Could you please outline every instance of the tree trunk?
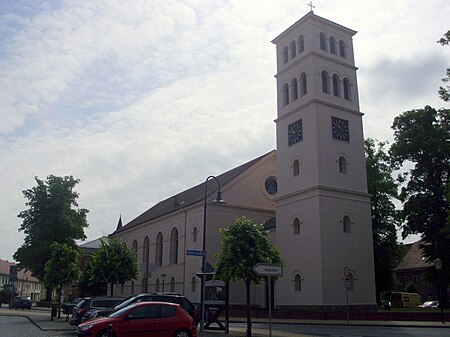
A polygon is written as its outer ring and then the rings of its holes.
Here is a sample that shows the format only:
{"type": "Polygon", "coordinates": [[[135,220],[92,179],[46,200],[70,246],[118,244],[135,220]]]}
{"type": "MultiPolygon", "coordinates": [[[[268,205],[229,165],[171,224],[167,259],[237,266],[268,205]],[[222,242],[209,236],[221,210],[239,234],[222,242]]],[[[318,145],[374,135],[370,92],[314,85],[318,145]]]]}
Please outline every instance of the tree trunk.
{"type": "Polygon", "coordinates": [[[58,305],[58,319],[62,318],[61,317],[61,313],[62,299],[62,283],[59,288],[58,305]]]}
{"type": "Polygon", "coordinates": [[[251,312],[250,293],[250,289],[251,281],[249,280],[245,280],[246,287],[246,291],[247,311],[247,330],[246,337],[252,337],[252,333],[251,328],[252,327],[251,320],[251,312]]]}
{"type": "Polygon", "coordinates": [[[52,299],[52,290],[54,290],[50,287],[46,287],[46,302],[47,302],[51,303],[52,299]]]}
{"type": "Polygon", "coordinates": [[[111,289],[110,296],[113,296],[113,291],[114,283],[111,283],[111,289]]]}

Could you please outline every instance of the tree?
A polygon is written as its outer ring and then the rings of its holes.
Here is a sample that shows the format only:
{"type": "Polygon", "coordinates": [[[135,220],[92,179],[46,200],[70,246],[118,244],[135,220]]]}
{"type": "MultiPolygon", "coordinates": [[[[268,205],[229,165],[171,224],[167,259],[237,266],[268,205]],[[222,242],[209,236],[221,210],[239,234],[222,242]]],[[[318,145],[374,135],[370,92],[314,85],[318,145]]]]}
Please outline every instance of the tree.
{"type": "Polygon", "coordinates": [[[251,337],[250,287],[251,283],[259,284],[263,278],[255,273],[252,268],[258,263],[276,264],[281,265],[282,263],[279,251],[268,237],[268,234],[261,225],[254,224],[253,221],[243,217],[235,220],[228,228],[223,229],[223,234],[220,253],[217,255],[216,278],[220,279],[226,282],[240,279],[244,280],[246,286],[247,312],[247,336],[251,337]]]}
{"type": "MultiPolygon", "coordinates": [[[[51,256],[50,244],[54,242],[67,244],[72,247],[76,247],[76,240],[84,240],[86,237],[84,232],[84,228],[88,227],[86,216],[89,210],[83,209],[75,209],[78,205],[77,200],[79,195],[74,189],[79,180],[75,179],[71,176],[59,177],[51,175],[44,181],[35,177],[37,185],[30,189],[23,191],[24,197],[29,200],[26,203],[27,209],[19,213],[18,217],[23,220],[18,231],[23,231],[25,235],[24,242],[17,250],[14,255],[14,259],[19,262],[19,268],[30,270],[34,276],[41,280],[45,279],[45,265],[51,256]]],[[[50,299],[52,289],[47,289],[47,300],[51,300],[50,299]]]]}
{"type": "MultiPolygon", "coordinates": [[[[441,289],[447,289],[450,278],[450,225],[447,220],[447,214],[449,207],[449,201],[446,197],[446,192],[449,187],[450,159],[450,110],[444,109],[436,110],[426,105],[424,109],[407,111],[396,117],[393,124],[395,141],[390,150],[392,163],[400,165],[408,161],[413,167],[399,176],[400,180],[407,184],[401,188],[400,200],[404,203],[403,214],[404,220],[402,237],[412,234],[421,234],[423,243],[421,248],[428,262],[432,262],[437,258],[442,259],[443,263],[441,282],[441,289]]],[[[448,306],[448,293],[444,292],[443,306],[448,306]]]]}
{"type": "MultiPolygon", "coordinates": [[[[447,84],[447,88],[445,88],[441,86],[438,91],[440,98],[445,101],[449,101],[450,99],[450,88],[447,84]]],[[[447,45],[448,47],[450,40],[450,30],[448,30],[443,36],[440,40],[436,41],[439,43],[443,46],[447,45]]],[[[450,68],[447,68],[446,73],[446,77],[441,80],[445,83],[446,83],[450,81],[450,68]]]]}
{"type": "Polygon", "coordinates": [[[388,155],[385,149],[386,143],[378,142],[370,138],[365,140],[366,165],[367,171],[368,191],[371,196],[371,209],[374,253],[375,271],[375,275],[377,295],[377,302],[381,304],[381,300],[380,296],[381,292],[388,291],[394,288],[395,283],[394,270],[401,258],[401,252],[397,240],[397,228],[401,224],[399,214],[392,200],[398,198],[398,185],[392,176],[394,168],[390,164],[388,155]]]}
{"type": "Polygon", "coordinates": [[[79,279],[80,273],[80,255],[78,249],[66,244],[61,244],[54,242],[50,245],[51,257],[47,262],[45,266],[45,277],[43,281],[47,288],[53,288],[57,287],[58,291],[58,304],[59,302],[58,318],[60,318],[61,307],[62,303],[62,290],[64,286],[70,286],[79,279]]]}
{"type": "Polygon", "coordinates": [[[113,294],[113,288],[115,284],[123,284],[127,281],[137,278],[139,273],[136,252],[128,247],[125,242],[124,242],[118,238],[114,238],[108,242],[102,240],[100,249],[93,255],[91,263],[92,281],[98,284],[107,283],[111,286],[111,297],[113,294]]]}

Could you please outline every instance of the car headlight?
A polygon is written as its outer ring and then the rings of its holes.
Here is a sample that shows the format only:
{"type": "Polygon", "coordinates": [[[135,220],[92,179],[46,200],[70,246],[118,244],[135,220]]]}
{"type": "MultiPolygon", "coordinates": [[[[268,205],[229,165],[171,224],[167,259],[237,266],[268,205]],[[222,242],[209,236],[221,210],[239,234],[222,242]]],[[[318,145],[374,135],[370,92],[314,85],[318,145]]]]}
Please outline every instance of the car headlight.
{"type": "Polygon", "coordinates": [[[93,327],[93,324],[88,324],[84,325],[80,327],[79,328],[80,331],[86,331],[93,327]]]}

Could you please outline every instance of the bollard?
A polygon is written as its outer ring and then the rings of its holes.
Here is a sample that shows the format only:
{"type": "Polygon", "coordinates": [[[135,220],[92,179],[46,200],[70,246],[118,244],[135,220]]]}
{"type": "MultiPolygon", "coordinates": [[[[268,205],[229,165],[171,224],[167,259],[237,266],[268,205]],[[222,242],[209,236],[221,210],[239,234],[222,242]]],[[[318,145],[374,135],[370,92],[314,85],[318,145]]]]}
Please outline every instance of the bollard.
{"type": "Polygon", "coordinates": [[[56,317],[57,313],[57,308],[56,306],[52,306],[51,309],[51,319],[53,322],[53,318],[56,317]]]}

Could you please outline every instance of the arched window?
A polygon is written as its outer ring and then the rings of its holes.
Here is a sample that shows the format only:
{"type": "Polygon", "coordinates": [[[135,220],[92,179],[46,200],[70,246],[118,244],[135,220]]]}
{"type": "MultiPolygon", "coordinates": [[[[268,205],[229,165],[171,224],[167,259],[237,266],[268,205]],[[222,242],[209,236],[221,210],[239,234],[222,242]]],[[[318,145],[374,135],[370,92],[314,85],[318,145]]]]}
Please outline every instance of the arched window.
{"type": "Polygon", "coordinates": [[[306,73],[303,72],[300,76],[300,95],[303,96],[307,94],[307,84],[306,73]]]}
{"type": "Polygon", "coordinates": [[[342,57],[346,58],[346,49],[345,42],[342,40],[340,40],[339,43],[339,55],[342,57]]]}
{"type": "Polygon", "coordinates": [[[299,235],[300,233],[300,222],[299,218],[295,217],[297,218],[294,218],[293,225],[293,234],[295,235],[299,235]]]}
{"type": "Polygon", "coordinates": [[[289,90],[288,85],[287,83],[283,85],[283,105],[285,106],[289,104],[289,90]]]}
{"type": "Polygon", "coordinates": [[[178,246],[179,236],[177,228],[173,228],[171,232],[170,239],[170,263],[173,264],[177,264],[178,262],[178,246]]]}
{"type": "Polygon", "coordinates": [[[132,250],[136,252],[138,251],[138,245],[137,240],[134,240],[132,244],[132,250]]]}
{"type": "Polygon", "coordinates": [[[155,286],[155,291],[158,292],[160,291],[160,281],[159,279],[160,278],[156,279],[155,286]]]}
{"type": "Polygon", "coordinates": [[[329,41],[330,47],[330,51],[332,54],[336,54],[336,39],[332,36],[331,36],[329,41]]]}
{"type": "Polygon", "coordinates": [[[337,97],[341,96],[340,95],[339,88],[339,79],[338,75],[334,74],[332,78],[333,82],[333,95],[337,97]]]}
{"type": "Polygon", "coordinates": [[[348,78],[344,78],[343,81],[343,87],[344,95],[344,99],[349,100],[351,100],[351,93],[350,86],[350,82],[348,78]]]}
{"type": "Polygon", "coordinates": [[[194,276],[192,277],[191,286],[191,290],[192,292],[196,292],[197,284],[197,280],[196,276],[194,276]]]}
{"type": "Polygon", "coordinates": [[[198,229],[199,228],[195,227],[193,229],[193,242],[197,242],[198,238],[198,229]]]}
{"type": "Polygon", "coordinates": [[[144,240],[143,253],[143,260],[144,264],[148,264],[149,260],[149,238],[147,235],[144,240]]]}
{"type": "Polygon", "coordinates": [[[320,41],[320,49],[327,51],[325,50],[327,50],[326,45],[326,37],[324,33],[320,33],[319,37],[320,41]]]}
{"type": "Polygon", "coordinates": [[[171,293],[175,292],[175,280],[173,276],[170,281],[170,292],[173,292],[171,293]]]}
{"type": "Polygon", "coordinates": [[[297,273],[294,277],[294,290],[296,291],[300,291],[302,290],[301,283],[301,276],[298,274],[297,273]]]}
{"type": "Polygon", "coordinates": [[[298,83],[296,78],[294,78],[293,80],[292,78],[291,85],[292,97],[292,101],[294,101],[298,99],[298,83]]]}
{"type": "Polygon", "coordinates": [[[301,35],[300,36],[298,39],[298,43],[299,53],[303,52],[305,48],[304,45],[304,37],[305,36],[301,35]]]}
{"type": "Polygon", "coordinates": [[[141,292],[145,293],[148,292],[148,282],[146,277],[144,277],[143,279],[142,277],[141,292]]]}
{"type": "Polygon", "coordinates": [[[298,159],[295,159],[293,163],[293,176],[298,176],[299,174],[300,167],[300,163],[298,159]]]}
{"type": "Polygon", "coordinates": [[[289,56],[288,52],[288,48],[286,45],[283,49],[283,64],[286,64],[288,61],[289,56]]]}
{"type": "Polygon", "coordinates": [[[347,173],[347,161],[345,157],[344,156],[340,156],[338,161],[339,163],[339,172],[345,174],[347,173]]]}
{"type": "Polygon", "coordinates": [[[322,89],[323,93],[325,93],[329,94],[329,85],[328,80],[329,82],[329,77],[328,72],[324,70],[321,74],[322,84],[322,89]]]}
{"type": "Polygon", "coordinates": [[[156,266],[162,266],[163,250],[163,236],[161,232],[159,232],[156,238],[156,247],[155,262],[156,266]]]}
{"type": "Polygon", "coordinates": [[[294,41],[292,41],[290,46],[291,52],[291,59],[295,58],[297,54],[296,46],[296,42],[294,41]]]}
{"type": "Polygon", "coordinates": [[[342,220],[343,226],[343,232],[346,233],[350,233],[351,231],[351,220],[349,216],[347,215],[345,215],[342,220]]]}

